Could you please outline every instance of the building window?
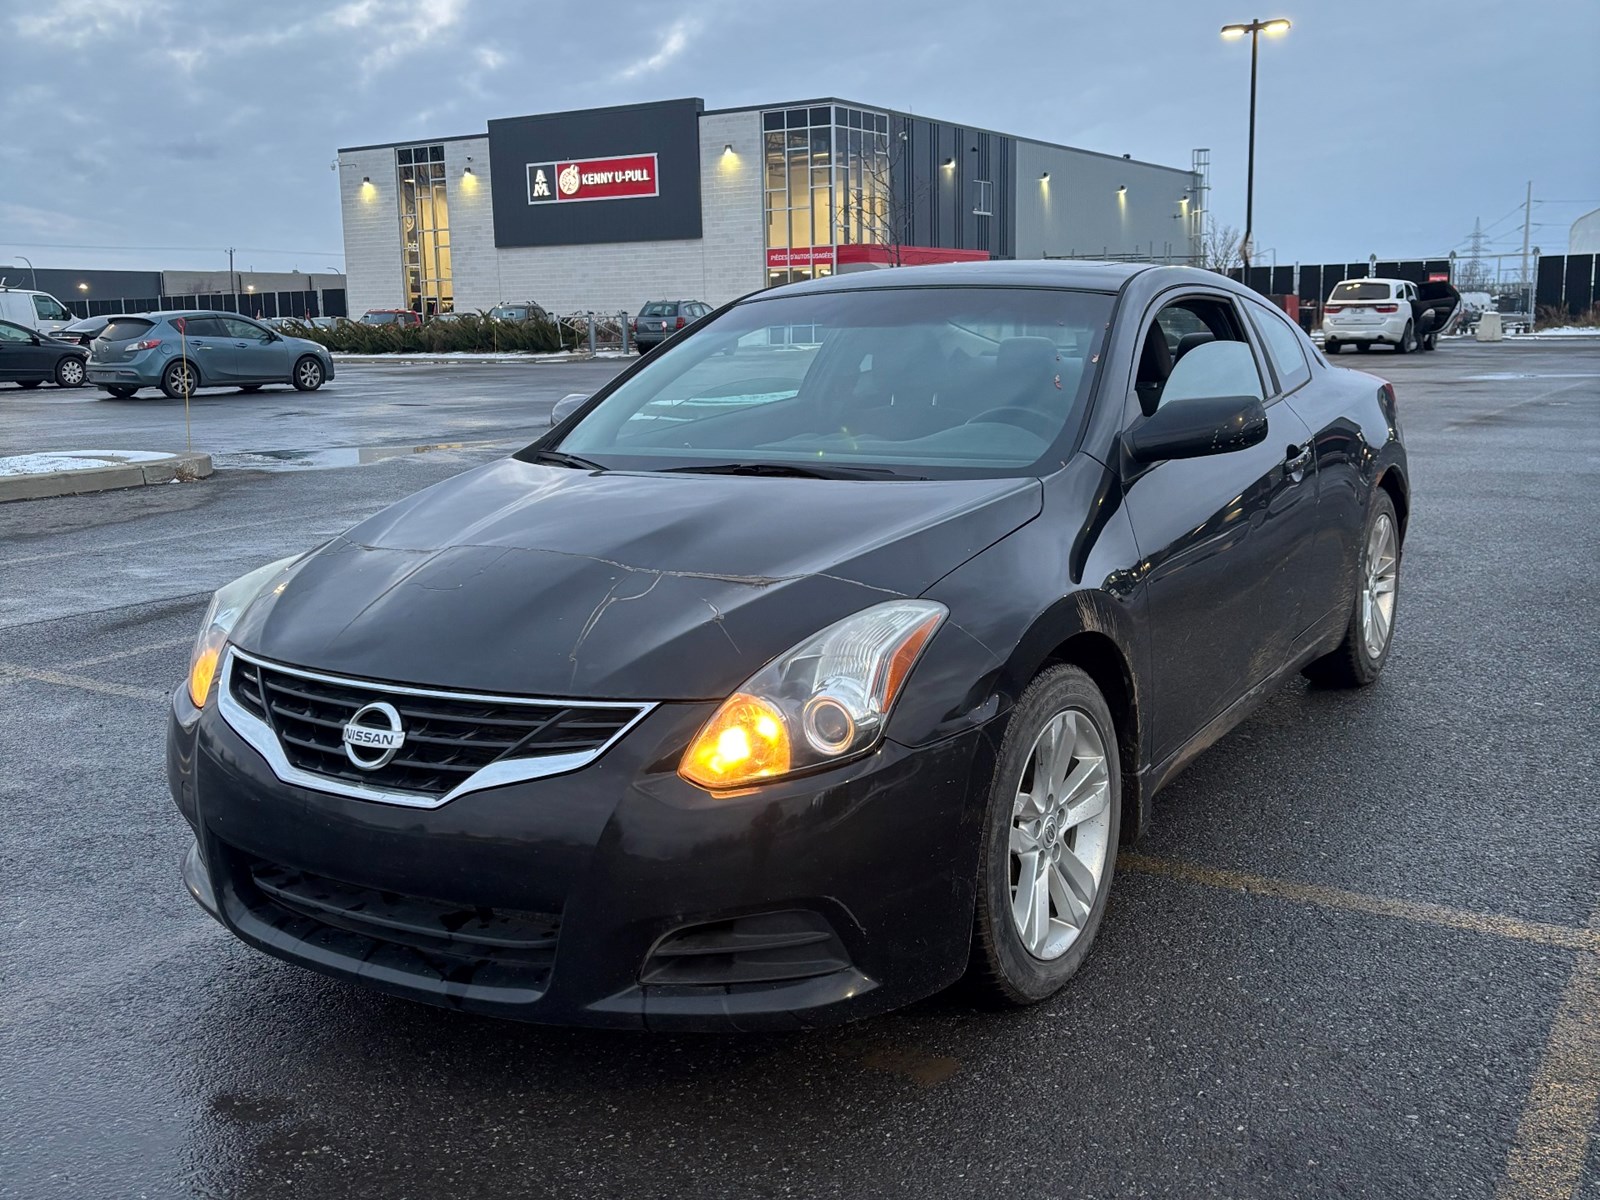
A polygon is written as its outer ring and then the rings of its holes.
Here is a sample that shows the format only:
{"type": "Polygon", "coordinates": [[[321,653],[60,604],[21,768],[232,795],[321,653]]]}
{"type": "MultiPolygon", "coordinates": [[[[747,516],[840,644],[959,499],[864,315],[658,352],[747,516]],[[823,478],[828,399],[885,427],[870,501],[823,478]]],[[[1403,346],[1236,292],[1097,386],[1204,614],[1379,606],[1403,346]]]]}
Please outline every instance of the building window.
{"type": "Polygon", "coordinates": [[[454,310],[446,179],[443,144],[402,147],[396,149],[404,271],[409,309],[427,315],[454,310]]]}
{"type": "Polygon", "coordinates": [[[888,116],[883,114],[837,106],[812,106],[763,112],[762,116],[764,143],[764,208],[769,286],[832,274],[837,244],[888,241],[889,185],[888,116]]]}
{"type": "Polygon", "coordinates": [[[993,182],[986,180],[974,180],[973,185],[974,195],[972,211],[974,215],[987,217],[992,216],[993,194],[993,182]]]}

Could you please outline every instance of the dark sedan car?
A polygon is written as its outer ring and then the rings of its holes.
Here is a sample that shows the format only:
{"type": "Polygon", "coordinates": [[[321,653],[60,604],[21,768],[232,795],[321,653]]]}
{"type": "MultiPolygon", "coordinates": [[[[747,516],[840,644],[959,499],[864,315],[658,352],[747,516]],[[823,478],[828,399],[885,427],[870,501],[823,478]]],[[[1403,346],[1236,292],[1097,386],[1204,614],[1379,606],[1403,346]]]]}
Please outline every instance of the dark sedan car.
{"type": "Polygon", "coordinates": [[[73,321],[54,333],[54,337],[88,347],[115,317],[111,314],[84,318],[73,321]]]}
{"type": "Polygon", "coordinates": [[[73,342],[60,339],[8,321],[0,321],[0,382],[14,382],[27,390],[48,381],[65,388],[83,385],[88,351],[73,342]]]}
{"type": "Polygon", "coordinates": [[[1374,376],[1331,367],[1282,313],[1222,276],[1183,268],[999,262],[846,276],[751,295],[627,370],[521,453],[425,489],[305,555],[265,567],[217,592],[172,708],[167,762],[174,799],[197,835],[182,871],[194,899],[249,945],[330,975],[439,1005],[532,1020],[660,1029],[781,1027],[844,1020],[902,1005],[968,977],[982,993],[1018,1005],[1050,997],[1081,965],[1105,913],[1119,847],[1144,830],[1154,792],[1296,671],[1345,687],[1372,683],[1389,655],[1410,493],[1394,391],[1374,376]]]}

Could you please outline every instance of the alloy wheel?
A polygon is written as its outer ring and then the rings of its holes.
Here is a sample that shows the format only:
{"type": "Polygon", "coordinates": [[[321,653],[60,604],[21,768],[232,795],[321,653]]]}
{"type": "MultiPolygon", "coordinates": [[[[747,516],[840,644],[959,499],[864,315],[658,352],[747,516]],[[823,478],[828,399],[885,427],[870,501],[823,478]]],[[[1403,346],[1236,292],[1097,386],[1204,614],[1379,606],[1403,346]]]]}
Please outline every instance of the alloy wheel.
{"type": "Polygon", "coordinates": [[[1394,522],[1388,513],[1379,513],[1369,534],[1364,556],[1361,606],[1361,627],[1364,646],[1369,657],[1378,660],[1386,647],[1393,625],[1398,574],[1397,538],[1394,522]]]}
{"type": "Polygon", "coordinates": [[[321,369],[314,361],[306,360],[301,363],[298,369],[299,377],[302,387],[309,390],[314,388],[321,383],[321,369]]]}
{"type": "Polygon", "coordinates": [[[173,390],[181,394],[191,394],[194,390],[194,378],[191,369],[185,364],[179,363],[169,370],[173,390]]]}
{"type": "Polygon", "coordinates": [[[1011,914],[1022,943],[1033,957],[1047,961],[1059,958],[1077,940],[1091,912],[1104,872],[1109,842],[1111,800],[1104,739],[1087,712],[1069,708],[1053,717],[1043,728],[1029,754],[1014,802],[1010,839],[1011,914]]]}

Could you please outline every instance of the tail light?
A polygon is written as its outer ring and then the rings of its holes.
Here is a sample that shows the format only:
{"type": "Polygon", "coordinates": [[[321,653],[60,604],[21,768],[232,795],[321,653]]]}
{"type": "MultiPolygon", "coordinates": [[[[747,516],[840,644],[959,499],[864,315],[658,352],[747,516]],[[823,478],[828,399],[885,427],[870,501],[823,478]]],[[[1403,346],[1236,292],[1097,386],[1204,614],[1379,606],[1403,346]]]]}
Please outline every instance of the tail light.
{"type": "Polygon", "coordinates": [[[684,317],[680,316],[676,319],[675,329],[684,329],[686,322],[684,317]]]}
{"type": "Polygon", "coordinates": [[[1377,312],[1383,314],[1395,314],[1398,310],[1398,305],[1394,304],[1380,304],[1375,306],[1377,312]]]}
{"type": "Polygon", "coordinates": [[[1336,314],[1342,312],[1344,306],[1330,304],[1325,306],[1324,310],[1325,314],[1330,315],[1336,314]]]}
{"type": "Polygon", "coordinates": [[[136,352],[156,348],[162,344],[161,339],[147,339],[131,343],[123,348],[128,352],[136,352]]]}

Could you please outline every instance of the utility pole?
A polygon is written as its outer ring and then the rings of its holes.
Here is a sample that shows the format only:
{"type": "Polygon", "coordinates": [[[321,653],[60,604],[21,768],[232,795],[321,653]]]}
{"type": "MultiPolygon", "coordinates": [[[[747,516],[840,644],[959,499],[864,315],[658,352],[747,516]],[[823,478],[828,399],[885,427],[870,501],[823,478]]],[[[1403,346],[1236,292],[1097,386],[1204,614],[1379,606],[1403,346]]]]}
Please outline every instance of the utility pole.
{"type": "Polygon", "coordinates": [[[1531,224],[1532,184],[1530,180],[1527,185],[1521,269],[1522,311],[1530,315],[1533,311],[1532,294],[1529,275],[1529,255],[1531,224]]]}

